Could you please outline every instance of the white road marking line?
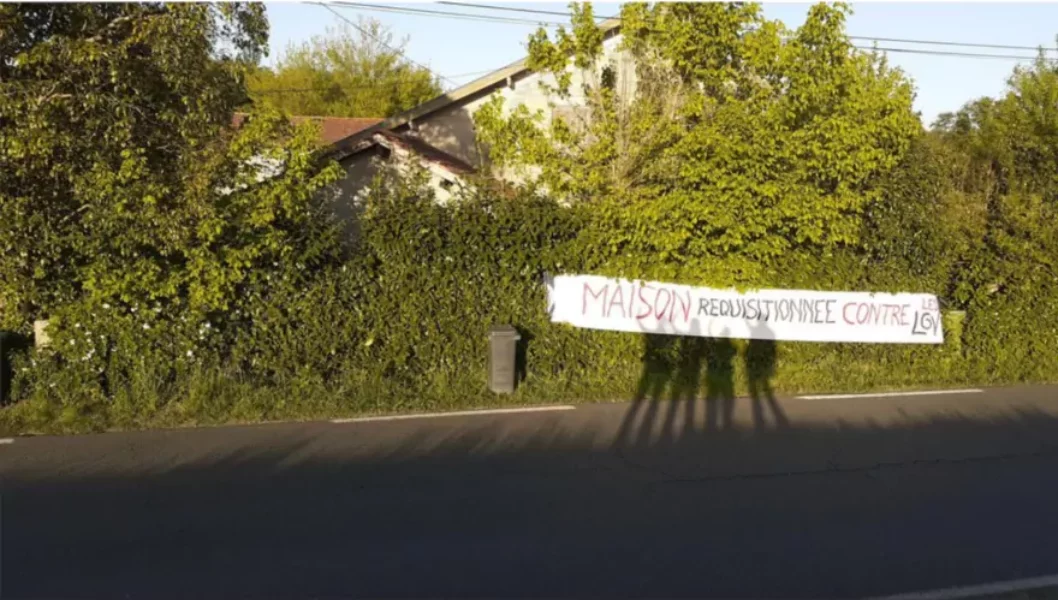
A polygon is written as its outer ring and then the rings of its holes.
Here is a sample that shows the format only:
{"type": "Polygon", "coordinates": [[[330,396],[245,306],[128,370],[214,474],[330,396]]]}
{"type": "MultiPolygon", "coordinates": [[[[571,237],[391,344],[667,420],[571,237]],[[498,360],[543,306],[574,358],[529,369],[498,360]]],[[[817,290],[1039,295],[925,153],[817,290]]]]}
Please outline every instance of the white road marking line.
{"type": "Polygon", "coordinates": [[[13,444],[15,439],[11,438],[3,438],[1,439],[0,440],[0,444],[5,444],[3,445],[9,444],[13,444]]]}
{"type": "Polygon", "coordinates": [[[962,587],[956,587],[931,591],[915,592],[884,597],[876,600],[950,600],[993,595],[1053,586],[1058,586],[1058,575],[1052,575],[1032,578],[962,587]]]}
{"type": "Polygon", "coordinates": [[[335,419],[330,421],[337,424],[375,422],[448,417],[490,415],[575,410],[576,406],[566,405],[490,409],[427,413],[370,417],[335,419]]]}
{"type": "Polygon", "coordinates": [[[956,394],[983,393],[983,389],[972,389],[938,390],[899,392],[875,393],[849,394],[817,395],[812,395],[796,396],[795,399],[802,400],[816,400],[839,399],[891,397],[901,397],[956,394]]]}

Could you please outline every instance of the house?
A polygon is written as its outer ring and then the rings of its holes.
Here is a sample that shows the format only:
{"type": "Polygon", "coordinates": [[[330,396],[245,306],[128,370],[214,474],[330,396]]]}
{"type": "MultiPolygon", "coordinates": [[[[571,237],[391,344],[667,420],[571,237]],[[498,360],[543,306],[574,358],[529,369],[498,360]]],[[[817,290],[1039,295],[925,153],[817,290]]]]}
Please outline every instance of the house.
{"type": "MultiPolygon", "coordinates": [[[[473,172],[475,168],[463,160],[447,153],[415,137],[375,127],[383,122],[383,118],[359,118],[300,116],[291,116],[290,120],[295,126],[307,122],[315,122],[320,128],[320,144],[331,146],[371,129],[372,133],[358,138],[358,148],[354,159],[342,153],[340,163],[348,173],[339,186],[339,195],[344,198],[354,198],[365,190],[383,161],[399,165],[417,164],[425,168],[431,177],[430,184],[437,192],[437,200],[446,202],[462,177],[473,172]]],[[[244,113],[234,113],[231,126],[237,130],[250,115],[244,113]]],[[[349,217],[348,207],[338,206],[339,217],[349,217]]]]}
{"type": "Polygon", "coordinates": [[[337,212],[342,219],[348,216],[348,210],[367,189],[382,165],[387,163],[398,168],[414,164],[424,168],[430,178],[429,185],[434,190],[436,201],[443,203],[447,202],[463,182],[463,178],[476,170],[473,165],[453,155],[443,151],[413,135],[403,134],[384,129],[380,129],[359,137],[355,153],[343,154],[338,149],[339,162],[347,173],[339,185],[341,201],[337,212]]]}
{"type": "MultiPolygon", "coordinates": [[[[366,190],[383,161],[414,159],[428,169],[439,202],[446,202],[463,177],[482,166],[487,157],[487,150],[478,142],[473,121],[474,112],[497,95],[503,97],[506,111],[522,104],[532,111],[543,110],[546,119],[565,115],[585,105],[580,86],[589,75],[570,65],[572,95],[566,106],[551,106],[549,97],[541,88],[541,83],[554,85],[554,76],[534,72],[527,67],[527,57],[393,117],[383,120],[335,142],[333,153],[348,174],[341,185],[342,195],[353,201],[366,190]]],[[[635,70],[632,58],[620,49],[620,19],[611,19],[598,24],[603,33],[604,60],[614,67],[620,86],[634,85],[635,70]]]]}
{"type": "MultiPolygon", "coordinates": [[[[418,165],[428,172],[436,201],[444,204],[487,159],[487,150],[477,139],[473,116],[480,107],[498,95],[504,99],[505,111],[523,105],[531,111],[543,111],[545,119],[566,116],[586,105],[580,86],[596,74],[586,73],[571,65],[571,96],[564,105],[554,106],[540,84],[555,85],[553,75],[533,72],[524,58],[400,114],[386,119],[348,119],[325,117],[291,117],[295,123],[305,119],[319,120],[323,131],[321,141],[331,145],[331,154],[345,170],[345,176],[327,197],[340,219],[345,222],[348,236],[355,238],[360,200],[383,165],[397,166],[418,165]]],[[[621,94],[628,95],[635,83],[634,61],[620,47],[620,19],[611,19],[598,24],[603,33],[603,62],[614,68],[621,94]]],[[[517,180],[514,175],[500,174],[502,179],[517,180]]]]}

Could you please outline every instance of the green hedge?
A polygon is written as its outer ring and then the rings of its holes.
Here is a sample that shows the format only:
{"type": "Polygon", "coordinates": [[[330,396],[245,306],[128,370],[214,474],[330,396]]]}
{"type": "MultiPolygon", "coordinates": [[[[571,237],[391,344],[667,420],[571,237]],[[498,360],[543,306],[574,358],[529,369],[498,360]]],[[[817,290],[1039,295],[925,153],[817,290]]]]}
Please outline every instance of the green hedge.
{"type": "MultiPolygon", "coordinates": [[[[51,346],[17,358],[12,404],[0,409],[0,428],[16,431],[77,431],[465,407],[499,403],[558,402],[741,393],[831,391],[1058,379],[1058,228],[1054,99],[1058,94],[1058,73],[1044,61],[1015,72],[1006,98],[973,103],[926,134],[912,111],[912,83],[877,56],[855,52],[843,29],[847,8],[816,5],[796,32],[762,18],[756,5],[661,4],[625,6],[626,37],[639,65],[636,99],[626,106],[608,76],[586,91],[591,127],[580,133],[554,119],[546,132],[525,109],[506,113],[498,99],[475,113],[475,127],[495,167],[541,174],[517,190],[486,182],[446,206],[436,203],[421,174],[386,174],[371,186],[354,248],[342,248],[330,203],[319,199],[341,170],[316,144],[317,134],[272,111],[257,112],[235,132],[228,129],[247,63],[215,60],[214,49],[234,41],[249,60],[262,43],[260,12],[165,11],[146,20],[130,12],[132,30],[100,41],[98,60],[56,63],[55,43],[77,46],[92,28],[70,26],[66,36],[17,32],[29,49],[12,74],[15,93],[0,103],[0,126],[8,143],[0,177],[0,328],[28,335],[35,319],[48,318],[51,346]],[[580,330],[548,322],[543,274],[587,273],[697,285],[934,293],[945,308],[946,344],[938,346],[744,342],[580,330]],[[521,329],[524,379],[514,397],[495,398],[486,389],[487,330],[503,322],[521,329]],[[57,72],[79,102],[41,102],[34,89],[57,72]],[[174,53],[172,27],[182,30],[195,51],[174,53]],[[261,182],[261,156],[285,165],[261,182]],[[218,18],[247,26],[214,31],[200,25],[218,18]],[[143,127],[144,115],[159,115],[171,128],[143,127]],[[111,77],[146,70],[177,77],[111,77]],[[116,88],[83,86],[100,78],[122,82],[116,88]],[[691,30],[714,30],[731,35],[689,36],[691,30]],[[137,30],[160,19],[172,26],[137,30]],[[542,195],[537,183],[569,205],[542,195]],[[153,49],[129,54],[129,44],[153,49]]],[[[556,43],[537,35],[531,44],[533,69],[564,73],[570,61],[603,67],[600,37],[589,7],[579,7],[571,31],[556,43]]],[[[87,9],[57,25],[111,18],[87,9]]]]}
{"type": "MultiPolygon", "coordinates": [[[[218,326],[194,347],[204,356],[182,357],[192,337],[203,337],[203,327],[166,319],[163,310],[144,317],[128,311],[102,319],[103,307],[77,306],[84,321],[107,335],[105,362],[75,360],[86,350],[70,342],[82,328],[65,316],[52,351],[26,357],[17,367],[16,389],[20,402],[0,413],[6,429],[62,431],[278,419],[318,418],[367,413],[478,407],[492,404],[624,400],[640,397],[671,398],[703,395],[718,384],[742,395],[765,379],[779,393],[834,392],[1054,379],[1058,364],[1058,332],[1039,323],[1058,323],[1051,280],[1028,277],[1017,290],[1009,287],[971,299],[967,312],[945,311],[945,345],[906,345],[745,342],[583,330],[548,321],[544,273],[601,273],[651,279],[672,274],[681,283],[704,284],[702,273],[716,273],[723,260],[655,264],[653,268],[625,269],[621,258],[583,245],[604,238],[606,226],[589,208],[570,208],[530,193],[487,193],[442,207],[415,185],[393,179],[377,189],[364,208],[359,243],[346,261],[323,264],[310,272],[279,268],[266,286],[216,319],[218,326]],[[488,328],[511,322],[521,331],[524,369],[517,393],[498,398],[487,391],[488,328]]],[[[935,199],[915,200],[922,187],[892,194],[904,210],[881,212],[879,219],[899,219],[901,224],[871,225],[870,245],[823,255],[807,248],[764,267],[764,278],[739,284],[832,289],[895,289],[936,293],[946,302],[944,269],[956,263],[931,236],[950,235],[918,215],[937,210],[935,199]],[[915,240],[886,255],[884,236],[911,234],[915,240]],[[934,260],[930,268],[913,270],[908,261],[934,260]]],[[[1006,265],[1015,259],[1009,241],[1006,265]]],[[[982,278],[997,276],[982,266],[982,278]]]]}

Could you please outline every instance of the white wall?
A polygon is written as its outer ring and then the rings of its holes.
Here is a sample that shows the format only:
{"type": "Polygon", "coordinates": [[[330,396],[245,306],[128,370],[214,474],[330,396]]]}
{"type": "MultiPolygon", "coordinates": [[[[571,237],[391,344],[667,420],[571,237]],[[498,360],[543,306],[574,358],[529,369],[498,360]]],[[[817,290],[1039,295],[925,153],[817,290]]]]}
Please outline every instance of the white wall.
{"type": "MultiPolygon", "coordinates": [[[[552,114],[549,96],[541,90],[540,83],[555,85],[554,77],[548,74],[530,73],[512,82],[511,86],[502,85],[458,102],[416,121],[414,134],[426,142],[475,166],[480,166],[483,157],[477,143],[473,123],[473,113],[496,95],[503,97],[506,112],[520,105],[527,107],[531,112],[543,111],[546,125],[552,114]]],[[[602,65],[612,64],[617,69],[618,83],[624,95],[630,95],[634,85],[635,73],[634,64],[629,55],[619,49],[621,35],[616,35],[604,41],[602,65]]],[[[571,65],[568,69],[572,76],[570,106],[583,106],[585,102],[581,89],[585,80],[595,81],[597,75],[577,69],[571,65]]],[[[401,131],[407,134],[407,127],[401,131]]]]}

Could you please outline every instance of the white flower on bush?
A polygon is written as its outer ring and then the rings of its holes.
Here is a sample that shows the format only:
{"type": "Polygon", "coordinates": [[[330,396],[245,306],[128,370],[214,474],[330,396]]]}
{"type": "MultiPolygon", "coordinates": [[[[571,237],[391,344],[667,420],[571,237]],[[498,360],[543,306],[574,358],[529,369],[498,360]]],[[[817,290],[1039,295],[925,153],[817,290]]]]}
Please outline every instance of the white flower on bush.
{"type": "Polygon", "coordinates": [[[145,330],[147,330],[151,329],[150,325],[148,323],[144,323],[141,327],[145,330]]]}

